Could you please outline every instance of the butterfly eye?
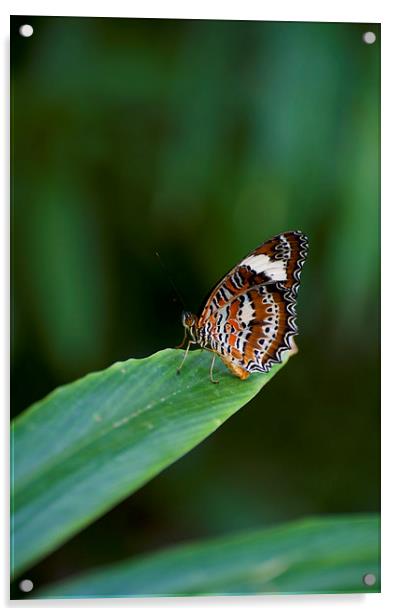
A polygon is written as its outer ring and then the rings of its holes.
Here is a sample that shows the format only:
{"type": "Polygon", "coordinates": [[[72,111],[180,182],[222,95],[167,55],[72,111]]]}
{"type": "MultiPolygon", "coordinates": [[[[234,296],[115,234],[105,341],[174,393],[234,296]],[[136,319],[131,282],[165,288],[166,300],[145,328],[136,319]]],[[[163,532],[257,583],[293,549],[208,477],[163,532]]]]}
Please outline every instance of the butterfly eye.
{"type": "Polygon", "coordinates": [[[183,311],[182,314],[182,323],[185,328],[191,329],[196,323],[196,317],[191,312],[183,311]]]}

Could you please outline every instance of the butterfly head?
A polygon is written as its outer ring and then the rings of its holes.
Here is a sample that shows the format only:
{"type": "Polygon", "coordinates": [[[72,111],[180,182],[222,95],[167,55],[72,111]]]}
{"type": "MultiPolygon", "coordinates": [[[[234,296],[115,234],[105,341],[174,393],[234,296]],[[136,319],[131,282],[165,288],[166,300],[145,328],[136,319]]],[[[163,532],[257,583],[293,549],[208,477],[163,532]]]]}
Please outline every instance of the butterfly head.
{"type": "Polygon", "coordinates": [[[189,334],[193,341],[196,342],[197,340],[196,331],[197,333],[197,316],[192,313],[187,311],[182,311],[182,323],[184,327],[189,334]]]}

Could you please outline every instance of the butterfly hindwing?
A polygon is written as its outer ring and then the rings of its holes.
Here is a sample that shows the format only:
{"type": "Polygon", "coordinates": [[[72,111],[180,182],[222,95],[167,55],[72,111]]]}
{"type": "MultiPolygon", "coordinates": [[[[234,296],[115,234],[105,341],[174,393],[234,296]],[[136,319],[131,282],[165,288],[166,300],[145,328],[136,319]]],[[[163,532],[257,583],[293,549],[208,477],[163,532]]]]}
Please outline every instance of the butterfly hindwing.
{"type": "Polygon", "coordinates": [[[254,287],[242,293],[225,305],[209,319],[207,329],[207,336],[211,349],[217,353],[223,358],[229,358],[230,362],[250,372],[267,372],[271,365],[280,361],[282,351],[290,349],[292,336],[297,334],[295,319],[294,299],[290,297],[288,290],[278,284],[273,285],[254,287]]]}

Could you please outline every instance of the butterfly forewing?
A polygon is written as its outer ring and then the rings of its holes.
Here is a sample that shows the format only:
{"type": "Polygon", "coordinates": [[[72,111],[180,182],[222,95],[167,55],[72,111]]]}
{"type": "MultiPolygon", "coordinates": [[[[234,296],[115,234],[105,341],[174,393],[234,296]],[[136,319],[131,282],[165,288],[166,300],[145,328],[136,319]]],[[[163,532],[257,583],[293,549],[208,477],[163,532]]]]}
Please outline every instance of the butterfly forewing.
{"type": "Polygon", "coordinates": [[[272,364],[282,361],[282,352],[291,348],[293,336],[297,334],[295,319],[295,307],[301,269],[307,255],[307,237],[298,231],[292,231],[277,236],[260,246],[246,257],[222,279],[210,295],[199,318],[198,326],[202,339],[208,347],[220,355],[230,368],[238,366],[247,375],[254,371],[267,372],[272,364]]]}

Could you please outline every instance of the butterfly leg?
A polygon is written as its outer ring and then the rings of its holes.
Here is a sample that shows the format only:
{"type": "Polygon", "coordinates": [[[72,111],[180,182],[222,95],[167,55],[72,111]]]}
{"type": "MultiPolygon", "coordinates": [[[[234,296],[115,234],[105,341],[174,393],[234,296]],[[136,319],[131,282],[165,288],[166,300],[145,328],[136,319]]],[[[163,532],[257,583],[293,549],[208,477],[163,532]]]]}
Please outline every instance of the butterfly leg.
{"type": "Polygon", "coordinates": [[[178,373],[176,374],[180,374],[180,372],[184,363],[190,348],[190,344],[191,345],[193,341],[191,339],[188,343],[187,347],[185,350],[183,358],[181,363],[176,372],[178,373]]]}
{"type": "Polygon", "coordinates": [[[216,355],[214,352],[213,355],[210,367],[210,379],[212,383],[217,384],[219,383],[219,380],[215,380],[213,377],[213,370],[216,357],[216,355]]]}

